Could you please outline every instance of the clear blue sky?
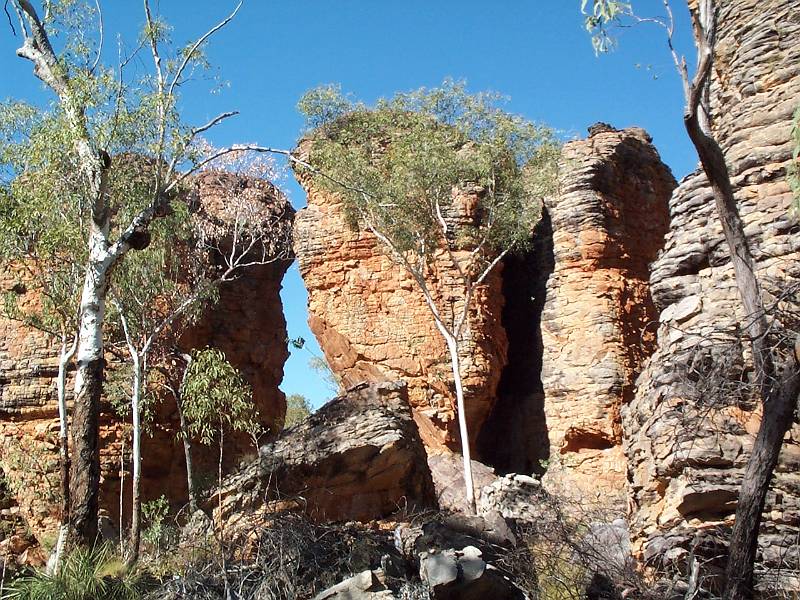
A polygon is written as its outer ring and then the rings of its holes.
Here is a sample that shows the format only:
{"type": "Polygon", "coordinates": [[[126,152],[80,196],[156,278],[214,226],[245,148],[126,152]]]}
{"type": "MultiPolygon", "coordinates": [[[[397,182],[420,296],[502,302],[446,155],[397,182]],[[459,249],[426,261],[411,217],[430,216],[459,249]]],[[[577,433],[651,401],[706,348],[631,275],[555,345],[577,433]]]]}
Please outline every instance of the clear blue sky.
{"type": "MultiPolygon", "coordinates": [[[[582,24],[578,0],[246,0],[237,18],[210,41],[208,56],[227,84],[220,93],[210,94],[202,84],[184,98],[184,114],[191,123],[202,123],[224,110],[238,110],[242,114],[212,132],[208,137],[216,145],[249,142],[291,149],[304,125],[294,106],[305,90],[323,83],[340,83],[343,89],[368,102],[401,91],[440,84],[447,76],[466,80],[472,91],[492,90],[510,97],[507,109],[556,128],[565,139],[584,135],[588,126],[600,120],[617,127],[640,126],[648,130],[663,157],[678,179],[693,169],[697,159],[682,130],[682,92],[661,31],[647,26],[622,31],[617,52],[596,59],[582,24]]],[[[219,20],[236,4],[231,1],[152,0],[154,6],[172,27],[175,43],[188,42],[219,20]]],[[[18,43],[3,19],[0,23],[0,99],[21,98],[41,102],[46,94],[32,76],[30,64],[14,55],[18,43]]],[[[132,47],[143,21],[142,3],[138,0],[102,0],[106,31],[105,60],[115,64],[118,34],[132,47]]],[[[312,352],[320,353],[306,324],[306,294],[295,265],[284,282],[283,298],[290,337],[304,336],[312,352]]],[[[324,385],[307,366],[309,352],[292,350],[282,387],[286,393],[303,393],[317,406],[330,396],[324,385]]],[[[675,3],[678,45],[691,55],[688,13],[684,2],[675,3]]],[[[641,14],[659,14],[661,0],[641,0],[633,4],[641,14]]],[[[296,208],[306,205],[303,192],[292,180],[284,183],[296,208]]]]}

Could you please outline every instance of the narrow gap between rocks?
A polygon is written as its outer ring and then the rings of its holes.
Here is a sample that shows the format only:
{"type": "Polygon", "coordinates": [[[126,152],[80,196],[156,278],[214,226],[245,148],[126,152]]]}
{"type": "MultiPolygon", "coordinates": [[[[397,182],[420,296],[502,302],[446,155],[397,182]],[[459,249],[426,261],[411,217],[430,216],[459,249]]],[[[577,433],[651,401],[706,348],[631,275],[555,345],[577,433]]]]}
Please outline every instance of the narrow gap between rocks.
{"type": "Polygon", "coordinates": [[[476,448],[479,459],[501,474],[515,473],[540,474],[544,471],[543,463],[549,458],[549,439],[544,410],[545,397],[541,379],[543,346],[540,325],[546,298],[546,283],[554,268],[552,226],[548,212],[544,208],[541,220],[535,231],[532,245],[527,251],[507,257],[503,266],[503,292],[505,299],[502,321],[509,339],[508,361],[498,386],[497,403],[478,436],[476,448]]]}

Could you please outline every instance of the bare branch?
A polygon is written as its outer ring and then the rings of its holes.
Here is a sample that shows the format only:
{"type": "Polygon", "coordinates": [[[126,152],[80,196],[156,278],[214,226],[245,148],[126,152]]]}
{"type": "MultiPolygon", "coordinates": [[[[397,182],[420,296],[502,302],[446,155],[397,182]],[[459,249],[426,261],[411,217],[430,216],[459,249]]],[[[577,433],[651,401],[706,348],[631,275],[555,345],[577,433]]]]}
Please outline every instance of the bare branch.
{"type": "Polygon", "coordinates": [[[16,30],[13,24],[12,18],[10,13],[8,9],[8,4],[10,0],[5,0],[4,5],[4,11],[6,15],[8,22],[10,28],[11,28],[12,33],[16,38],[16,30]]]}
{"type": "Polygon", "coordinates": [[[184,59],[176,71],[172,81],[167,92],[169,96],[173,95],[175,87],[179,84],[181,76],[189,62],[193,57],[198,48],[214,34],[223,28],[234,19],[242,5],[243,0],[240,0],[231,14],[209,30],[196,41],[185,55],[184,59]]]}
{"type": "Polygon", "coordinates": [[[16,4],[30,27],[30,34],[25,33],[25,38],[23,44],[17,51],[17,55],[33,62],[35,75],[50,87],[61,97],[66,93],[68,84],[67,76],[59,65],[57,57],[49,39],[47,32],[34,7],[28,0],[15,0],[16,4]]]}
{"type": "Polygon", "coordinates": [[[231,111],[222,113],[209,121],[208,123],[199,127],[192,129],[190,139],[194,138],[198,135],[212,128],[224,120],[231,117],[239,115],[239,111],[231,111]]]}
{"type": "Polygon", "coordinates": [[[95,0],[96,7],[98,14],[99,36],[98,47],[96,57],[94,62],[89,72],[94,73],[99,63],[101,57],[104,41],[104,25],[102,12],[99,0],[95,0]]]}

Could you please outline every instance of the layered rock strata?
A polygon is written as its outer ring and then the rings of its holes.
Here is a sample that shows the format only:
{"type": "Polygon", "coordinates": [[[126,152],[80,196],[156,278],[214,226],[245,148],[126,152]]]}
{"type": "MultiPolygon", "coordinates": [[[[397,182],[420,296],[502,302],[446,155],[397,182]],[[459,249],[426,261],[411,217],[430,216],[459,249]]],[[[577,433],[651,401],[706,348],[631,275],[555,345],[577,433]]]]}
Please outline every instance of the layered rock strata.
{"type": "MultiPolygon", "coordinates": [[[[401,510],[436,506],[434,487],[426,462],[425,451],[411,413],[406,385],[400,381],[357,385],[345,395],[332,400],[299,424],[285,431],[273,442],[260,449],[258,458],[224,483],[221,492],[221,505],[215,510],[232,530],[246,531],[266,514],[283,509],[302,510],[315,521],[366,520],[386,517],[401,510]]],[[[215,505],[218,499],[214,495],[211,500],[215,505]]]]}
{"type": "Polygon", "coordinates": [[[561,195],[546,202],[552,225],[553,271],[546,284],[544,307],[541,317],[542,359],[541,382],[544,394],[544,411],[550,448],[545,484],[551,492],[624,508],[626,464],[622,446],[621,408],[632,399],[635,380],[653,347],[654,331],[647,326],[658,318],[650,295],[648,263],[656,257],[668,227],[667,202],[676,183],[643,130],[634,128],[620,131],[599,123],[591,128],[589,138],[568,143],[563,150],[561,195]]]}
{"type": "MultiPolygon", "coordinates": [[[[28,526],[45,545],[51,543],[58,510],[59,483],[57,442],[58,430],[56,387],[59,341],[10,319],[0,318],[0,463],[28,526]]],[[[182,351],[209,346],[220,348],[253,387],[253,396],[263,424],[268,429],[282,422],[286,402],[279,388],[288,351],[285,342],[287,335],[279,292],[289,261],[281,260],[266,265],[247,267],[238,279],[221,285],[218,302],[204,308],[197,322],[183,333],[179,341],[165,335],[165,345],[176,344],[182,351]]],[[[207,172],[197,177],[191,200],[193,215],[199,226],[219,233],[218,248],[223,249],[231,226],[224,210],[233,195],[252,204],[277,224],[276,235],[288,235],[294,211],[286,198],[268,182],[222,173],[207,172]]],[[[164,495],[181,505],[186,499],[185,471],[182,447],[177,437],[179,421],[173,396],[161,392],[161,401],[154,408],[152,437],[146,436],[143,442],[143,495],[144,501],[164,495]]],[[[125,478],[124,511],[129,513],[130,481],[130,435],[106,398],[102,408],[100,429],[101,481],[101,507],[117,522],[122,472],[125,478]]],[[[37,303],[36,293],[26,287],[24,271],[7,266],[0,273],[1,292],[15,294],[22,305],[37,303]]],[[[226,467],[235,464],[240,455],[253,451],[249,441],[233,439],[226,450],[226,467]]],[[[214,254],[189,254],[185,260],[199,262],[207,277],[214,277],[220,267],[214,254]]],[[[215,472],[215,460],[211,454],[204,458],[202,447],[196,447],[199,471],[215,472]]],[[[163,366],[179,378],[182,362],[167,360],[163,366]]],[[[113,357],[109,356],[109,379],[117,379],[113,357]]],[[[128,382],[120,381],[120,389],[128,390],[128,382]]],[[[70,376],[68,394],[73,389],[70,376]]]]}
{"type": "MultiPolygon", "coordinates": [[[[296,175],[308,196],[307,207],[298,212],[295,222],[295,252],[308,293],[309,326],[319,342],[332,369],[341,379],[345,387],[364,381],[406,380],[409,386],[409,398],[426,447],[438,450],[457,447],[459,442],[450,361],[443,338],[436,328],[429,308],[417,284],[404,268],[394,262],[380,241],[370,232],[353,230],[349,225],[341,199],[333,193],[318,187],[308,173],[301,171],[296,175]]],[[[507,339],[501,323],[502,299],[500,269],[496,269],[475,292],[460,350],[467,419],[473,441],[494,404],[497,384],[506,360],[507,339]]],[[[427,284],[439,307],[446,307],[445,314],[459,314],[463,305],[460,277],[453,264],[443,256],[434,260],[427,284]]],[[[477,211],[478,203],[468,194],[462,194],[453,202],[455,210],[477,211]]],[[[457,218],[478,217],[458,214],[457,218]]]]}
{"type": "MultiPolygon", "coordinates": [[[[684,567],[686,553],[695,546],[699,554],[724,556],[724,547],[710,539],[717,532],[724,541],[734,513],[742,474],[761,415],[747,384],[749,374],[747,343],[740,336],[746,318],[740,304],[726,247],[705,176],[697,171],[683,180],[670,201],[671,225],[664,250],[653,265],[652,294],[660,313],[657,349],[640,378],[634,399],[622,412],[633,509],[634,548],[648,562],[667,558],[684,567]]],[[[799,0],[728,0],[719,3],[719,26],[711,92],[713,129],[723,148],[766,302],[777,331],[796,332],[797,287],[800,276],[800,240],[786,173],[791,160],[791,118],[800,98],[799,0]]],[[[796,539],[800,525],[800,426],[788,433],[764,511],[759,558],[763,566],[800,569],[796,539]]]]}

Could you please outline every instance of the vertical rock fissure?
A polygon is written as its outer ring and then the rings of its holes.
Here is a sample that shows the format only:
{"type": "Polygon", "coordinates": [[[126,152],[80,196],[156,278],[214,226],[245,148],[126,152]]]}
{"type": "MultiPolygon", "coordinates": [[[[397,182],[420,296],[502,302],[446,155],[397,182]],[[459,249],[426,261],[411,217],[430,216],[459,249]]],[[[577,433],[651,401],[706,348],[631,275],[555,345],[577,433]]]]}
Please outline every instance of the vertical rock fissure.
{"type": "Polygon", "coordinates": [[[477,447],[480,458],[501,474],[515,473],[543,473],[545,461],[549,458],[549,440],[544,409],[545,396],[541,378],[543,348],[541,332],[541,316],[545,304],[548,279],[554,268],[552,226],[549,213],[544,208],[542,218],[534,234],[532,246],[528,250],[507,257],[503,266],[503,287],[504,304],[502,323],[508,337],[508,361],[502,373],[497,392],[497,401],[477,440],[477,447]]]}

